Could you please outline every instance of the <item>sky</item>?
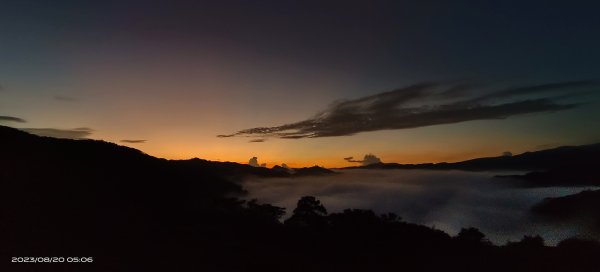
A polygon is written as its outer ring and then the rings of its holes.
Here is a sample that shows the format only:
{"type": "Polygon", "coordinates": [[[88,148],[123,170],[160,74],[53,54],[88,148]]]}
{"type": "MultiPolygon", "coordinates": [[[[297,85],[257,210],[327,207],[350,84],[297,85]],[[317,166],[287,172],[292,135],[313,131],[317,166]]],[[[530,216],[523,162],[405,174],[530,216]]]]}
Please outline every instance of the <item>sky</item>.
{"type": "Polygon", "coordinates": [[[151,155],[172,159],[199,158],[247,163],[252,156],[269,166],[285,163],[291,167],[318,165],[334,167],[356,165],[345,158],[374,154],[384,162],[410,163],[455,161],[484,156],[496,156],[510,150],[513,154],[563,145],[576,145],[600,142],[600,34],[599,4],[595,1],[220,1],[53,1],[5,0],[0,9],[0,123],[39,134],[62,137],[100,139],[137,148],[151,155]]]}

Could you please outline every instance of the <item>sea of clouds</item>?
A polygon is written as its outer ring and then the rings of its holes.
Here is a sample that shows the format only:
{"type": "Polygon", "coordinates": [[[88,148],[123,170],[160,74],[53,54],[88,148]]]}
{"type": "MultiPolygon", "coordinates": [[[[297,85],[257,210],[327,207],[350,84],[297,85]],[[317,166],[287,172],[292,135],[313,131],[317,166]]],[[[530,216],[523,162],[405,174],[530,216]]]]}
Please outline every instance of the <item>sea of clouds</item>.
{"type": "Polygon", "coordinates": [[[563,187],[541,188],[519,188],[507,184],[504,179],[493,178],[498,173],[482,172],[420,170],[370,170],[340,170],[338,175],[289,178],[253,178],[244,182],[244,186],[250,193],[248,198],[256,198],[261,202],[286,207],[288,217],[301,196],[309,195],[316,196],[330,212],[339,212],[348,208],[371,209],[378,213],[394,212],[402,217],[405,221],[434,227],[455,235],[464,227],[477,227],[486,234],[488,239],[497,244],[520,240],[525,235],[541,235],[548,244],[555,244],[559,241],[577,235],[589,235],[585,228],[570,224],[550,225],[540,221],[528,211],[532,206],[547,197],[556,197],[576,193],[586,189],[582,187],[570,188],[563,187]]]}

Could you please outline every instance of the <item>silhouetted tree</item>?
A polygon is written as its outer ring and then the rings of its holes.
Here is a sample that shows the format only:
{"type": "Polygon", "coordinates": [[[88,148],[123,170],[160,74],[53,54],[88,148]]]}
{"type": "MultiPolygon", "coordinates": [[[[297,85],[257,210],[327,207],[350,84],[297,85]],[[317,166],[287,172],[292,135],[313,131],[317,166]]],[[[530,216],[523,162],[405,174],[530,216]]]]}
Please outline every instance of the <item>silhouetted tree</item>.
{"type": "Polygon", "coordinates": [[[382,222],[380,218],[371,210],[352,209],[346,209],[341,213],[336,213],[329,215],[329,219],[331,223],[334,227],[341,227],[348,228],[346,227],[357,228],[370,228],[374,227],[378,225],[382,222]]]}
{"type": "Polygon", "coordinates": [[[313,227],[324,226],[326,222],[325,217],[327,216],[327,212],[326,208],[322,205],[320,201],[313,196],[303,196],[297,203],[297,207],[294,209],[292,217],[285,221],[285,224],[292,226],[303,227],[313,227]]]}
{"type": "Polygon", "coordinates": [[[270,204],[258,204],[256,199],[252,199],[246,203],[247,208],[246,209],[249,214],[255,219],[253,220],[259,220],[265,223],[269,223],[278,224],[282,216],[285,215],[285,208],[274,206],[270,204]]]}
{"type": "Polygon", "coordinates": [[[314,215],[319,216],[326,216],[327,212],[326,208],[322,205],[320,201],[313,196],[303,196],[297,203],[297,207],[293,210],[294,215],[303,216],[310,216],[314,215]]]}
{"type": "Polygon", "coordinates": [[[472,228],[462,228],[458,235],[456,237],[457,240],[461,242],[470,243],[489,243],[489,241],[485,238],[485,234],[482,233],[479,229],[471,227],[472,228]]]}

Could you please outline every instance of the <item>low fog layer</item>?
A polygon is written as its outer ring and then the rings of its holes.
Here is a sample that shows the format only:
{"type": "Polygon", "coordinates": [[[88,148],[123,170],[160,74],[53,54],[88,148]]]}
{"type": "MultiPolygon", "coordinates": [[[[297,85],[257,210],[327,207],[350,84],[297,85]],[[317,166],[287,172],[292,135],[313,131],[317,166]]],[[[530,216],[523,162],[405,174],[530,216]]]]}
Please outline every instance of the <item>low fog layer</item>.
{"type": "Polygon", "coordinates": [[[348,208],[373,209],[376,213],[394,212],[401,216],[405,221],[433,226],[454,235],[463,227],[476,227],[483,231],[492,242],[499,244],[519,240],[525,235],[541,234],[549,245],[576,235],[586,234],[585,230],[572,225],[550,226],[533,219],[529,212],[529,208],[546,197],[556,197],[579,192],[586,188],[541,188],[527,189],[510,187],[502,184],[502,180],[492,178],[494,173],[451,171],[406,170],[343,170],[341,175],[312,177],[286,178],[252,179],[245,182],[244,186],[250,193],[250,198],[257,198],[261,202],[269,203],[286,208],[288,217],[300,196],[311,195],[318,197],[330,212],[338,212],[348,208]]]}

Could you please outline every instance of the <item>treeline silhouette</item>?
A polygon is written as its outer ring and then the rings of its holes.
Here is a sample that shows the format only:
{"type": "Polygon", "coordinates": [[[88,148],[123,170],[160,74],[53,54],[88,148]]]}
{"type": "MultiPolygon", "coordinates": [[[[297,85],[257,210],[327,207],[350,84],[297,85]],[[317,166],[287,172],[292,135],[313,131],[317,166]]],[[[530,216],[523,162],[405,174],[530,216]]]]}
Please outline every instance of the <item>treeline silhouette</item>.
{"type": "Polygon", "coordinates": [[[332,214],[314,197],[303,197],[285,221],[285,209],[273,205],[239,199],[245,192],[235,180],[246,171],[244,166],[209,162],[200,160],[174,161],[154,158],[137,150],[100,141],[56,139],[36,136],[6,127],[0,127],[0,187],[0,271],[60,271],[70,268],[80,271],[433,271],[444,270],[481,271],[592,271],[598,268],[599,246],[597,242],[573,239],[563,241],[556,247],[545,246],[541,237],[526,237],[521,241],[502,246],[492,245],[478,229],[465,228],[454,238],[440,230],[405,222],[396,214],[377,215],[372,211],[354,209],[332,214]],[[11,263],[11,257],[63,256],[94,257],[94,263],[65,264],[31,263],[11,263]]]}

